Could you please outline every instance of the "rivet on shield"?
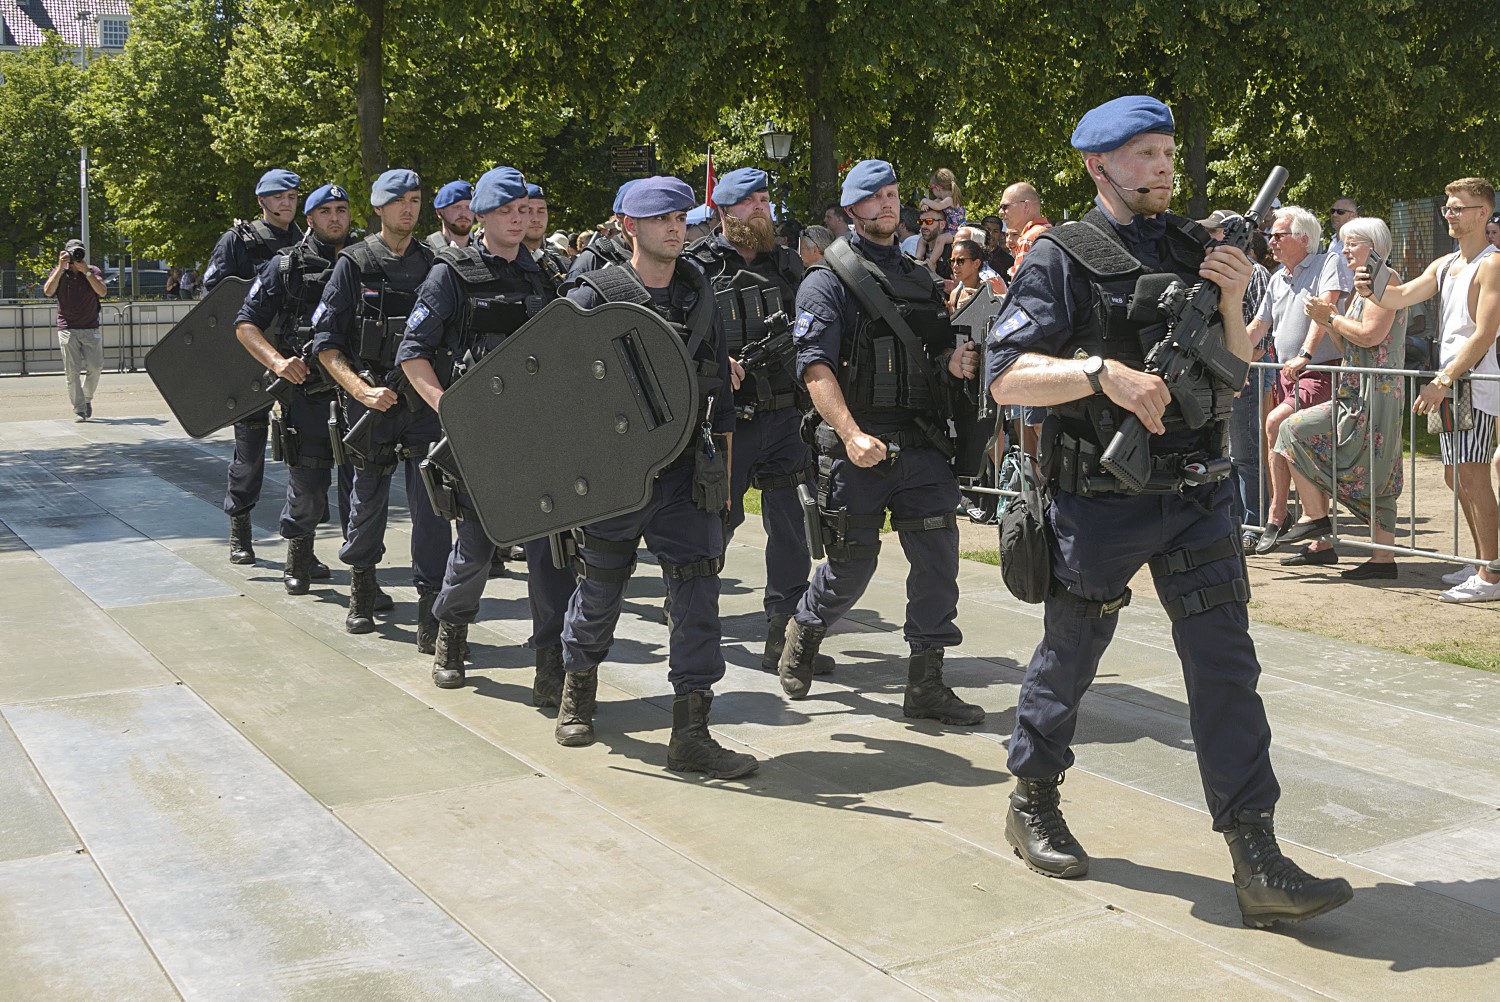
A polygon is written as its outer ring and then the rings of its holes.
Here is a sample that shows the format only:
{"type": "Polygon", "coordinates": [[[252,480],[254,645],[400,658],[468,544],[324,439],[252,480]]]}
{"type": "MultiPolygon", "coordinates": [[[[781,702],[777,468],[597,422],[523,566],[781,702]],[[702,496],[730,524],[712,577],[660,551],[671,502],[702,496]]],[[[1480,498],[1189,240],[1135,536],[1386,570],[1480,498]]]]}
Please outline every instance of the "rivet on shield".
{"type": "Polygon", "coordinates": [[[614,428],[618,434],[624,434],[628,432],[629,428],[629,421],[627,416],[623,414],[616,414],[614,428]]]}
{"type": "Polygon", "coordinates": [[[574,488],[575,492],[581,496],[588,495],[589,487],[588,481],[584,478],[580,477],[575,481],[574,488]]]}
{"type": "Polygon", "coordinates": [[[260,380],[256,379],[251,382],[250,387],[253,392],[259,392],[263,389],[260,380]]]}
{"type": "Polygon", "coordinates": [[[236,400],[232,397],[227,400],[227,408],[231,410],[235,409],[236,405],[236,400]]]}
{"type": "Polygon", "coordinates": [[[501,376],[497,375],[491,377],[490,383],[492,392],[497,395],[502,394],[504,390],[504,383],[501,376]]]}
{"type": "Polygon", "coordinates": [[[606,368],[603,360],[595,360],[591,366],[591,370],[592,374],[595,379],[604,379],[606,375],[606,368]]]}
{"type": "Polygon", "coordinates": [[[525,363],[525,367],[528,374],[536,374],[539,369],[539,360],[534,356],[528,356],[525,363]]]}
{"type": "Polygon", "coordinates": [[[551,495],[543,495],[540,500],[540,509],[545,513],[552,513],[554,505],[551,495]]]}
{"type": "Polygon", "coordinates": [[[216,325],[217,318],[216,315],[208,315],[206,319],[206,326],[211,327],[217,326],[216,325]]]}
{"type": "Polygon", "coordinates": [[[183,341],[184,345],[191,345],[194,340],[194,336],[190,333],[184,334],[183,341]]]}

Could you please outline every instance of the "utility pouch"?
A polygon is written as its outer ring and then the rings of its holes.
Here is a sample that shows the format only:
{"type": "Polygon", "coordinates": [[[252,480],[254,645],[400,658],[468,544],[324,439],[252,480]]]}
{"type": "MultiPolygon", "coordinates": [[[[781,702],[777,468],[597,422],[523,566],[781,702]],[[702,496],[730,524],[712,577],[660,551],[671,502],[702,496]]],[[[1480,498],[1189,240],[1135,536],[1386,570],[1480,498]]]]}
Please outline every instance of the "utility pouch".
{"type": "Polygon", "coordinates": [[[273,415],[270,420],[270,439],[272,460],[276,462],[286,462],[285,449],[283,439],[285,428],[283,418],[278,415],[273,415]]]}
{"type": "Polygon", "coordinates": [[[717,513],[725,509],[730,497],[729,473],[723,450],[710,434],[705,434],[702,446],[697,449],[695,456],[693,486],[693,501],[698,508],[706,512],[717,513]]]}
{"type": "Polygon", "coordinates": [[[1056,541],[1046,518],[1050,500],[1031,468],[1030,460],[1023,455],[1018,457],[1021,473],[1021,494],[1007,504],[999,521],[999,548],[1002,579],[1013,596],[1027,604],[1039,604],[1047,598],[1053,585],[1052,553],[1056,541]]]}

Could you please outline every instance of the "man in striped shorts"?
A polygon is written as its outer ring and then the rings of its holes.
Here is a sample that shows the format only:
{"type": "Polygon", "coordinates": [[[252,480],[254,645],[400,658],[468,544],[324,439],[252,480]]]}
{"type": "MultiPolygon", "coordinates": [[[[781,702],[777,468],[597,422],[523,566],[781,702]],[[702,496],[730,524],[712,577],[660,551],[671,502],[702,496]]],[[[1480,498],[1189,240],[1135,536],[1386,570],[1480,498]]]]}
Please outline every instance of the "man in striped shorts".
{"type": "MultiPolygon", "coordinates": [[[[1439,373],[1417,395],[1412,408],[1418,415],[1434,412],[1455,395],[1454,383],[1472,373],[1500,377],[1495,340],[1500,321],[1500,255],[1488,241],[1484,226],[1496,203],[1493,186],[1482,178],[1464,178],[1446,185],[1447,202],[1441,211],[1459,250],[1438,258],[1415,280],[1388,288],[1377,304],[1395,310],[1439,296],[1441,348],[1439,373]]],[[[1497,415],[1500,411],[1500,384],[1492,380],[1470,380],[1473,425],[1465,430],[1455,417],[1453,430],[1439,435],[1446,481],[1457,494],[1480,559],[1493,562],[1499,557],[1497,501],[1490,478],[1497,415]]],[[[1465,567],[1443,578],[1451,587],[1440,595],[1444,602],[1467,603],[1500,600],[1500,572],[1465,567]]],[[[1367,296],[1372,292],[1367,269],[1361,267],[1356,277],[1356,291],[1367,296]]]]}

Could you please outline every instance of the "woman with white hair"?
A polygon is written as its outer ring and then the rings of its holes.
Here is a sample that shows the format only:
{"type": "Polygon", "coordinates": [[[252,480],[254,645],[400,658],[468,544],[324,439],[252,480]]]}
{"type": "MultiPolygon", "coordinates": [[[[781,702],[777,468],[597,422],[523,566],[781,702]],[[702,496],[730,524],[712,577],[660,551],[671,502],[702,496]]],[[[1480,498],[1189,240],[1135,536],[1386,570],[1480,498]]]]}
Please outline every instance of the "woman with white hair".
{"type": "MultiPolygon", "coordinates": [[[[1327,533],[1328,497],[1336,490],[1339,501],[1371,527],[1375,543],[1394,546],[1396,503],[1403,487],[1402,466],[1403,379],[1399,376],[1350,373],[1339,375],[1332,400],[1293,413],[1280,427],[1274,451],[1289,460],[1305,516],[1327,533]]],[[[1342,353],[1343,364],[1354,368],[1403,369],[1407,310],[1390,311],[1357,294],[1342,315],[1323,300],[1310,298],[1303,307],[1311,321],[1329,331],[1342,353]]],[[[1341,234],[1344,257],[1352,269],[1365,265],[1373,251],[1383,260],[1389,256],[1392,238],[1385,222],[1375,217],[1359,217],[1344,225],[1341,234]]],[[[1368,561],[1341,573],[1348,580],[1395,579],[1398,573],[1392,552],[1375,551],[1368,561]]],[[[1338,562],[1331,543],[1315,537],[1301,552],[1302,564],[1329,564],[1338,562]]]]}

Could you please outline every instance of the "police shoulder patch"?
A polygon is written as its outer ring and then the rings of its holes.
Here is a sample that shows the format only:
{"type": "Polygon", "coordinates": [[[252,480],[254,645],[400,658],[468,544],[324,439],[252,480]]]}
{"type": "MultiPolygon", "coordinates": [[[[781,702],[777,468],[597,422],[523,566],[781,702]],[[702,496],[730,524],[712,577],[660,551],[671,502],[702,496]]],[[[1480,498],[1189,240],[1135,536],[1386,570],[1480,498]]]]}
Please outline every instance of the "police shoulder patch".
{"type": "Polygon", "coordinates": [[[202,278],[204,281],[208,280],[217,273],[217,265],[213,263],[210,263],[203,273],[202,278]]]}
{"type": "Polygon", "coordinates": [[[794,339],[806,336],[815,317],[811,312],[803,311],[798,314],[795,324],[793,334],[794,339]]]}
{"type": "Polygon", "coordinates": [[[1023,307],[1016,305],[1012,305],[1011,309],[999,320],[993,330],[993,336],[1003,339],[1036,324],[1023,307]]]}
{"type": "Polygon", "coordinates": [[[246,294],[247,299],[254,297],[262,290],[263,286],[261,278],[257,275],[246,294]]]}
{"type": "Polygon", "coordinates": [[[408,316],[407,325],[408,329],[414,329],[418,327],[427,319],[430,314],[430,310],[426,303],[418,302],[408,316]]]}
{"type": "Polygon", "coordinates": [[[320,302],[312,315],[310,323],[315,327],[321,318],[326,315],[327,309],[326,304],[320,302]]]}

